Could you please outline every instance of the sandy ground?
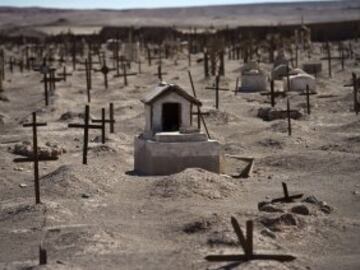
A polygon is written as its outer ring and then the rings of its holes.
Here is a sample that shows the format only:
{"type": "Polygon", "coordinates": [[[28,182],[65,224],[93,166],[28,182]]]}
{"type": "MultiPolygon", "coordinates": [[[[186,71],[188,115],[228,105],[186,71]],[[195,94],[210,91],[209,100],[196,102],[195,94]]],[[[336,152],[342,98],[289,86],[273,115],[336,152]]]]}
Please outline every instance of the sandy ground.
{"type": "MultiPolygon", "coordinates": [[[[116,134],[107,134],[108,139],[105,146],[95,142],[90,143],[88,165],[82,165],[82,131],[67,128],[67,123],[83,121],[77,117],[64,121],[58,119],[66,112],[83,113],[86,102],[84,71],[75,71],[68,81],[58,83],[49,107],[45,107],[40,74],[34,71],[21,73],[16,69],[12,75],[7,69],[4,94],[10,102],[0,101],[1,124],[0,145],[0,269],[221,269],[227,263],[210,263],[203,260],[207,254],[242,253],[230,224],[230,216],[236,217],[243,229],[247,219],[255,220],[254,243],[256,252],[294,255],[298,258],[290,263],[267,262],[249,262],[226,269],[279,269],[354,270],[360,268],[360,184],[359,180],[360,156],[360,121],[353,111],[352,89],[342,87],[351,77],[351,72],[360,70],[355,60],[347,60],[344,72],[337,61],[333,63],[333,79],[328,79],[326,61],[323,62],[323,72],[317,80],[318,94],[311,97],[312,115],[305,115],[305,96],[290,93],[292,107],[304,113],[302,118],[293,121],[293,136],[287,136],[287,120],[264,121],[257,117],[258,108],[269,106],[269,98],[258,93],[236,95],[232,92],[220,92],[220,111],[214,109],[214,93],[203,89],[214,82],[214,78],[207,80],[203,78],[203,64],[194,62],[202,55],[194,55],[191,67],[187,66],[186,54],[175,65],[172,59],[164,60],[165,80],[182,86],[191,94],[187,71],[191,70],[199,97],[210,115],[205,117],[212,137],[220,141],[224,154],[255,157],[255,165],[252,177],[245,179],[235,179],[228,175],[245,165],[228,157],[227,174],[219,175],[194,168],[174,175],[159,177],[141,177],[133,173],[133,138],[142,131],[144,124],[143,104],[138,100],[157,84],[156,66],[143,65],[143,73],[129,79],[129,86],[125,87],[121,78],[110,78],[109,89],[104,91],[102,74],[94,73],[91,108],[91,115],[99,119],[101,107],[108,107],[109,102],[115,103],[116,134]],[[39,144],[55,143],[67,150],[58,161],[40,163],[42,205],[34,205],[32,164],[16,164],[11,161],[17,157],[9,151],[15,144],[31,140],[31,129],[22,127],[22,123],[30,120],[31,111],[37,111],[39,120],[48,122],[48,126],[39,128],[39,144]],[[281,212],[270,213],[258,210],[258,202],[282,196],[281,184],[287,182],[291,193],[302,192],[306,198],[311,195],[328,204],[334,210],[329,214],[325,213],[316,205],[299,201],[288,205],[282,204],[273,206],[281,212]],[[280,222],[274,227],[264,225],[268,221],[290,212],[291,207],[304,204],[310,211],[309,215],[291,214],[292,223],[280,222]],[[49,265],[38,268],[38,246],[41,240],[48,253],[49,265]]],[[[221,79],[221,85],[234,89],[242,61],[228,60],[225,67],[226,76],[221,79]]],[[[285,99],[278,98],[276,107],[285,108],[285,99]]],[[[315,47],[313,59],[320,58],[319,48],[315,47]]],[[[91,140],[100,135],[98,131],[91,130],[91,140]]],[[[269,72],[271,64],[262,64],[269,72]]],[[[300,64],[307,60],[302,54],[300,64]]],[[[358,42],[354,48],[359,51],[360,47],[358,42]]]]}

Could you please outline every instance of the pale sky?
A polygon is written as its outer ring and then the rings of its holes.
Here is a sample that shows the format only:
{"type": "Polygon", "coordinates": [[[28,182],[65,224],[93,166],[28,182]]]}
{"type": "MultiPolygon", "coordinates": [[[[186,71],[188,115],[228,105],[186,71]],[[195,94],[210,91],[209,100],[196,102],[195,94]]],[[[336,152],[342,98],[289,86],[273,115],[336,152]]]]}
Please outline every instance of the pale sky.
{"type": "Polygon", "coordinates": [[[66,8],[93,9],[93,8],[116,9],[142,8],[165,7],[197,6],[208,5],[233,4],[254,3],[277,2],[295,2],[300,0],[139,0],[135,1],[125,0],[98,0],[94,1],[88,0],[0,0],[0,6],[17,6],[24,7],[34,6],[43,7],[66,8]]]}

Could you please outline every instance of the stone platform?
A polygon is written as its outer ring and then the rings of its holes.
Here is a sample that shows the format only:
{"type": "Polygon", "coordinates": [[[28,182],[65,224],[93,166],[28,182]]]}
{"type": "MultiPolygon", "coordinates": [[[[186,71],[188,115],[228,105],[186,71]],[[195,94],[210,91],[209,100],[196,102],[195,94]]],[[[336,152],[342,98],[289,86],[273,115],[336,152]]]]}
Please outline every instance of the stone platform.
{"type": "Polygon", "coordinates": [[[217,173],[220,173],[221,169],[221,162],[220,145],[217,141],[205,139],[202,135],[192,137],[193,140],[183,141],[188,136],[184,135],[182,136],[166,133],[164,134],[157,134],[160,136],[155,136],[156,140],[152,139],[144,139],[141,135],[136,137],[134,141],[135,150],[134,171],[143,175],[167,175],[179,172],[187,168],[200,168],[217,173]]]}

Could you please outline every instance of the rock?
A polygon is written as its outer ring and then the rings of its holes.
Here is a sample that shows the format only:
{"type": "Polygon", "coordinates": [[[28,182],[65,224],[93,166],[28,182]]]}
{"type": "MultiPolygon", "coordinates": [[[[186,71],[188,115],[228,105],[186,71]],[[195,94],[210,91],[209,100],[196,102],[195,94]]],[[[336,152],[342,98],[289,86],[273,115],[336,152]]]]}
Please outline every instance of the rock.
{"type": "Polygon", "coordinates": [[[3,93],[0,93],[0,101],[7,102],[9,102],[8,96],[7,98],[3,93]]]}
{"type": "Polygon", "coordinates": [[[305,202],[313,204],[319,204],[319,200],[314,196],[312,195],[307,197],[302,201],[305,202]]]}
{"type": "Polygon", "coordinates": [[[18,185],[20,186],[19,187],[23,188],[27,187],[27,184],[22,183],[18,185]]]}
{"type": "Polygon", "coordinates": [[[276,235],[270,230],[266,228],[264,228],[264,229],[260,231],[261,235],[272,238],[273,239],[277,238],[276,237],[276,235]]]}
{"type": "Polygon", "coordinates": [[[291,210],[292,213],[303,215],[309,215],[310,213],[310,212],[307,206],[303,205],[296,205],[298,206],[294,206],[291,210]]]}
{"type": "MultiPolygon", "coordinates": [[[[38,152],[39,158],[46,158],[44,159],[51,158],[56,158],[67,151],[64,148],[60,147],[56,144],[52,144],[48,142],[47,141],[46,146],[39,146],[38,148],[38,152]]],[[[20,144],[15,144],[15,146],[14,147],[9,149],[11,153],[28,157],[33,157],[33,149],[31,143],[27,141],[25,141],[20,144]]]]}
{"type": "Polygon", "coordinates": [[[14,170],[17,171],[22,171],[25,170],[21,167],[15,167],[14,170]]]}
{"type": "MultiPolygon", "coordinates": [[[[277,108],[265,107],[266,108],[262,107],[263,108],[259,108],[257,116],[265,121],[271,121],[281,119],[287,119],[287,112],[285,111],[283,111],[277,108]]],[[[290,113],[290,118],[295,120],[300,118],[304,115],[302,113],[297,110],[293,109],[292,109],[290,113]]]]}
{"type": "Polygon", "coordinates": [[[274,206],[270,204],[267,204],[263,205],[259,207],[258,206],[259,211],[269,212],[271,213],[282,212],[280,213],[285,212],[282,209],[274,207],[274,206]]]}
{"type": "Polygon", "coordinates": [[[85,199],[87,199],[91,197],[89,196],[91,195],[85,193],[81,194],[81,197],[85,199]]]}
{"type": "Polygon", "coordinates": [[[356,190],[354,192],[353,190],[353,194],[357,196],[359,196],[360,194],[360,192],[356,190]]]}
{"type": "Polygon", "coordinates": [[[193,222],[191,222],[185,225],[183,229],[184,232],[190,234],[199,232],[203,232],[209,230],[214,224],[218,222],[218,216],[216,215],[211,216],[213,217],[206,218],[202,218],[193,222]]]}
{"type": "Polygon", "coordinates": [[[324,205],[320,207],[320,211],[321,211],[326,214],[331,214],[329,213],[333,212],[334,209],[328,205],[324,205]]]}
{"type": "Polygon", "coordinates": [[[285,225],[286,226],[295,226],[297,225],[297,221],[293,214],[287,213],[275,218],[267,217],[261,217],[259,220],[263,225],[272,231],[281,231],[281,227],[285,225]]]}

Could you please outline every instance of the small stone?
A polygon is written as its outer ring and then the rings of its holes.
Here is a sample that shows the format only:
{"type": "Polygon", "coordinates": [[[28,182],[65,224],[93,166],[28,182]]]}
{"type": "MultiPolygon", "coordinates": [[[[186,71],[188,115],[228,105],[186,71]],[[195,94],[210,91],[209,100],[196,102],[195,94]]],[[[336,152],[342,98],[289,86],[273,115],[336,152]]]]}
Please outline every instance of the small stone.
{"type": "Polygon", "coordinates": [[[327,205],[325,205],[320,208],[320,209],[323,213],[327,214],[331,214],[329,213],[333,212],[333,208],[327,205]]]}
{"type": "Polygon", "coordinates": [[[261,234],[261,235],[269,237],[273,239],[277,238],[276,237],[275,233],[274,233],[270,230],[266,228],[265,228],[260,232],[261,234]]]}
{"type": "Polygon", "coordinates": [[[294,206],[291,210],[291,212],[295,213],[296,214],[305,215],[309,215],[310,213],[309,208],[304,205],[296,205],[298,206],[294,206]]]}
{"type": "Polygon", "coordinates": [[[356,190],[352,192],[354,193],[353,194],[357,196],[360,195],[360,192],[356,190]]]}
{"type": "Polygon", "coordinates": [[[280,212],[280,213],[285,212],[282,209],[274,207],[275,206],[268,204],[266,204],[264,205],[260,207],[259,206],[259,211],[261,211],[273,213],[280,212]]]}
{"type": "Polygon", "coordinates": [[[23,188],[27,187],[27,184],[23,183],[22,183],[18,185],[20,186],[19,187],[23,188]]]}
{"type": "Polygon", "coordinates": [[[86,199],[90,198],[90,195],[85,193],[84,192],[81,196],[81,197],[86,199]]]}
{"type": "Polygon", "coordinates": [[[314,196],[312,195],[307,197],[302,201],[305,202],[313,204],[318,204],[319,202],[317,198],[314,196]]]}
{"type": "Polygon", "coordinates": [[[21,167],[15,167],[14,170],[17,171],[22,171],[25,170],[21,167]]]}

